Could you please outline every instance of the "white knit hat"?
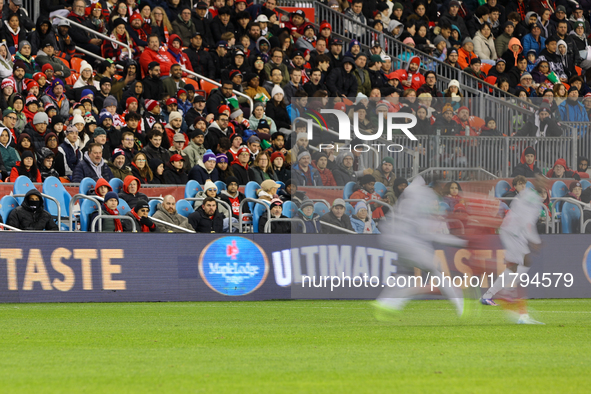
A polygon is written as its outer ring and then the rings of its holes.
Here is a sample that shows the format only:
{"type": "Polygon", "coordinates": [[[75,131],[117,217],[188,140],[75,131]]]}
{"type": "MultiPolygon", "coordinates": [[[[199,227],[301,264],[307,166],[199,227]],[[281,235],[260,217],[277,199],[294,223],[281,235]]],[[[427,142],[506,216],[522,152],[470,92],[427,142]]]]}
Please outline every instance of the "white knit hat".
{"type": "Polygon", "coordinates": [[[279,93],[283,94],[285,97],[284,90],[278,85],[276,85],[272,90],[272,94],[270,95],[274,98],[275,95],[279,93]]]}
{"type": "Polygon", "coordinates": [[[169,122],[170,122],[176,119],[182,119],[182,116],[180,112],[176,111],[171,111],[169,115],[169,122]]]}
{"type": "Polygon", "coordinates": [[[457,80],[454,79],[450,81],[448,85],[448,88],[453,86],[457,86],[455,87],[460,88],[460,85],[458,80],[457,80]]]}

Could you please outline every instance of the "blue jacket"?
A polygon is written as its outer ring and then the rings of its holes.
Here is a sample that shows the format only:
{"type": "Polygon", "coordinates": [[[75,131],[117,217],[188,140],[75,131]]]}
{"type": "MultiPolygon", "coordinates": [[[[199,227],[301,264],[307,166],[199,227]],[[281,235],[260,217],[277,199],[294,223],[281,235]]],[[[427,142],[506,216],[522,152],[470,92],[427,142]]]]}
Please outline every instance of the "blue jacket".
{"type": "Polygon", "coordinates": [[[82,160],[82,154],[80,150],[73,147],[70,142],[66,139],[59,147],[59,151],[64,155],[66,167],[65,170],[65,175],[71,178],[74,171],[79,162],[82,160]]]}
{"type": "Polygon", "coordinates": [[[217,168],[214,167],[213,171],[211,173],[207,173],[206,169],[203,166],[201,161],[193,167],[190,171],[188,175],[189,180],[193,180],[197,181],[200,185],[204,185],[207,180],[211,180],[213,182],[219,181],[219,174],[217,168]]]}
{"type": "MultiPolygon", "coordinates": [[[[312,219],[307,219],[299,209],[297,214],[297,218],[302,219],[305,225],[306,234],[322,233],[322,226],[320,222],[320,216],[316,213],[313,214],[312,219]]],[[[294,232],[297,233],[302,233],[302,226],[300,222],[296,222],[294,232]]]]}
{"type": "Polygon", "coordinates": [[[581,103],[577,101],[574,105],[570,105],[568,99],[560,104],[558,108],[560,115],[562,121],[577,122],[589,122],[588,115],[584,107],[581,103]]]}
{"type": "Polygon", "coordinates": [[[539,38],[540,42],[538,43],[533,37],[531,33],[524,36],[522,40],[523,44],[523,49],[522,53],[525,57],[528,51],[532,49],[536,50],[536,56],[537,58],[545,47],[545,43],[546,39],[540,36],[539,38]]]}
{"type": "Polygon", "coordinates": [[[298,186],[323,186],[322,180],[318,171],[310,165],[308,168],[311,173],[312,180],[312,184],[306,184],[306,179],[305,173],[299,168],[299,164],[292,167],[292,179],[296,182],[298,186]]]}
{"type": "MultiPolygon", "coordinates": [[[[360,234],[364,233],[364,231],[365,223],[359,219],[354,216],[352,216],[350,221],[353,228],[356,232],[360,234]]],[[[380,234],[380,232],[377,228],[374,220],[372,219],[371,218],[371,223],[372,233],[375,234],[380,234]]]]}

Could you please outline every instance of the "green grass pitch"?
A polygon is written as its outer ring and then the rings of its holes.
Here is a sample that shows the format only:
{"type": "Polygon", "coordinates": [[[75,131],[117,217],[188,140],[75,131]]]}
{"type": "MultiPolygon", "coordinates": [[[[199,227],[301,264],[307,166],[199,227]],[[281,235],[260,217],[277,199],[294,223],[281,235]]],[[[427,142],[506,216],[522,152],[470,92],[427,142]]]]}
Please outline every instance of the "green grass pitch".
{"type": "Polygon", "coordinates": [[[589,392],[591,359],[591,300],[535,300],[529,302],[534,317],[548,324],[544,326],[519,326],[508,323],[499,307],[482,307],[466,319],[459,320],[447,301],[414,301],[392,322],[377,322],[368,301],[303,301],[93,304],[0,304],[0,393],[11,393],[300,393],[413,393],[417,392],[520,393],[589,392]]]}

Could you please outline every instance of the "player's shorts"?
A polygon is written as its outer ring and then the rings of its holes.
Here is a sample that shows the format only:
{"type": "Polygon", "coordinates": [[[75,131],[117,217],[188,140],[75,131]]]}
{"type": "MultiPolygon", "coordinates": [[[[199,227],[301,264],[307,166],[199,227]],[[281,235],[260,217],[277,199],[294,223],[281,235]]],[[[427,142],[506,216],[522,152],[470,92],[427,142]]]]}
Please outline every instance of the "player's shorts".
{"type": "Polygon", "coordinates": [[[502,231],[500,233],[500,239],[505,250],[505,259],[507,262],[522,265],[524,264],[524,257],[531,252],[529,248],[528,244],[526,240],[522,238],[506,232],[502,231]]]}

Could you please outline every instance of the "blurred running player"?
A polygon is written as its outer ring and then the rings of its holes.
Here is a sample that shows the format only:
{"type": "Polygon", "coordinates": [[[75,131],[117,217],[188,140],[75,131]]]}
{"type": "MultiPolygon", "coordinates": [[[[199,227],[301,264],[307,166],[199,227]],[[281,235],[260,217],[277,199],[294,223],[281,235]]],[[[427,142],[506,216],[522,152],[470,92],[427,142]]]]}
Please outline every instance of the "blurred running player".
{"type": "MultiPolygon", "coordinates": [[[[418,175],[401,195],[396,206],[394,217],[388,215],[380,240],[383,247],[397,252],[399,265],[418,269],[428,272],[429,276],[442,278],[442,274],[435,265],[433,243],[437,243],[460,247],[464,247],[468,242],[447,233],[447,226],[439,215],[439,205],[437,196],[433,190],[426,185],[424,179],[418,175]]],[[[380,295],[374,304],[379,311],[393,311],[402,310],[405,304],[411,299],[418,296],[430,293],[430,287],[427,282],[424,287],[410,287],[404,288],[386,287],[380,295]]],[[[459,316],[463,311],[463,299],[460,291],[444,283],[439,289],[443,295],[453,303],[459,316]]]]}
{"type": "Polygon", "coordinates": [[[537,224],[542,203],[541,192],[546,189],[547,181],[545,177],[538,175],[534,182],[535,191],[528,188],[519,193],[517,199],[513,201],[510,209],[501,226],[500,239],[506,251],[505,256],[506,269],[497,279],[493,285],[482,297],[483,304],[498,292],[507,302],[508,309],[519,314],[516,324],[545,324],[531,318],[527,312],[523,291],[520,287],[520,274],[527,274],[531,267],[532,262],[531,255],[532,251],[539,250],[541,242],[537,229],[537,224]],[[514,281],[517,288],[511,287],[514,281]],[[519,274],[515,281],[515,273],[519,274]]]}

